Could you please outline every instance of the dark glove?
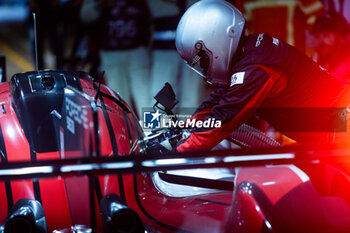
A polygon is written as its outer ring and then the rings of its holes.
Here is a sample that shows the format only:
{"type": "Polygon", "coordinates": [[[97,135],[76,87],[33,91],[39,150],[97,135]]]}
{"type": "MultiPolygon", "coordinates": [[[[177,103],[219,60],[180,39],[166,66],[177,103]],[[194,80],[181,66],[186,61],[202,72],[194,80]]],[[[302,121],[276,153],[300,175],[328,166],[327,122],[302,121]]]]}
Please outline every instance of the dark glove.
{"type": "Polygon", "coordinates": [[[164,147],[164,146],[159,143],[155,143],[151,145],[146,148],[146,154],[152,154],[150,155],[159,154],[165,154],[170,152],[169,150],[164,147]]]}

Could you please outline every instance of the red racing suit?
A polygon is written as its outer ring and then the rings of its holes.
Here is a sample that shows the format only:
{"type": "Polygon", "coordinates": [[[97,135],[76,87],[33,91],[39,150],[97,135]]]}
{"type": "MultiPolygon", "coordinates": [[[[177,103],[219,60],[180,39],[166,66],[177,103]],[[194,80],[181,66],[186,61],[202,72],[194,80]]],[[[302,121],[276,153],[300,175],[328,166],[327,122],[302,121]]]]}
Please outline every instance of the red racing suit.
{"type": "Polygon", "coordinates": [[[278,130],[300,143],[324,143],[334,131],[346,132],[346,106],[348,106],[346,94],[347,84],[344,84],[344,80],[339,80],[330,75],[305,55],[293,47],[266,34],[253,34],[243,39],[233,66],[230,87],[220,88],[210,94],[209,98],[198,107],[193,117],[200,120],[212,118],[222,121],[221,127],[205,129],[199,129],[195,131],[176,148],[180,152],[195,150],[209,150],[214,147],[254,114],[267,121],[278,130]]]}

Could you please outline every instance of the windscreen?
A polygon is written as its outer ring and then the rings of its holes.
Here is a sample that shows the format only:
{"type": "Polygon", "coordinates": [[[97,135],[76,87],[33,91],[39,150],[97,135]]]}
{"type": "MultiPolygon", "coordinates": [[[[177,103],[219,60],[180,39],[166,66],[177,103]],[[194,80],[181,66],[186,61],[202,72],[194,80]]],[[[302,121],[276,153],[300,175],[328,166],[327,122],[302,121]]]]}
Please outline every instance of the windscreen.
{"type": "MultiPolygon", "coordinates": [[[[97,109],[94,99],[79,91],[71,87],[64,88],[64,98],[62,108],[62,116],[60,124],[60,159],[83,158],[89,158],[99,156],[98,130],[97,109]]],[[[71,216],[73,225],[81,225],[94,227],[93,218],[91,218],[94,214],[94,205],[92,200],[95,177],[87,176],[79,176],[75,177],[64,177],[65,189],[68,199],[71,216]]],[[[77,168],[70,166],[72,171],[77,168]]]]}
{"type": "Polygon", "coordinates": [[[62,159],[73,158],[94,157],[99,153],[97,128],[98,130],[97,111],[94,99],[79,91],[71,87],[67,87],[64,91],[64,98],[62,108],[62,116],[60,130],[60,153],[62,159]]]}

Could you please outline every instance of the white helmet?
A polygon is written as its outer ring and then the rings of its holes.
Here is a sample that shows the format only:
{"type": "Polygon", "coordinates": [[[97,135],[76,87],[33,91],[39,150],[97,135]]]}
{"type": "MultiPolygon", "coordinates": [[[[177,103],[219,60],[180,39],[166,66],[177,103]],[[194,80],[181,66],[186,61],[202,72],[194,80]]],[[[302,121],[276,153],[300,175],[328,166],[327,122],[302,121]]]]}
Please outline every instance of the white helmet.
{"type": "Polygon", "coordinates": [[[176,47],[178,52],[190,67],[203,77],[207,82],[217,86],[228,86],[230,77],[230,71],[232,67],[233,58],[244,30],[245,20],[241,12],[229,3],[223,0],[202,0],[191,6],[183,15],[178,25],[176,33],[176,47]]]}

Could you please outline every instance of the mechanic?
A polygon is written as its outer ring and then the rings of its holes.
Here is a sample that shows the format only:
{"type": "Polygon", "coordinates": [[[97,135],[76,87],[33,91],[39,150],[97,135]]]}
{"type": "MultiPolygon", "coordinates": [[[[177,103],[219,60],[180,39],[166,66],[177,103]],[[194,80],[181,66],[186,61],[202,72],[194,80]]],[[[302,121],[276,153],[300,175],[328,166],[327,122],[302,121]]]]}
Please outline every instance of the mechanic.
{"type": "Polygon", "coordinates": [[[337,76],[339,75],[348,80],[350,80],[350,41],[347,39],[350,34],[350,27],[345,18],[341,14],[334,12],[327,12],[322,15],[318,16],[314,25],[313,32],[315,39],[315,52],[313,56],[314,61],[315,61],[323,67],[330,71],[332,75],[337,76]]]}
{"type": "Polygon", "coordinates": [[[107,85],[118,93],[130,106],[134,105],[137,114],[142,114],[142,108],[147,107],[151,96],[149,90],[149,77],[151,65],[151,59],[148,47],[151,33],[151,17],[146,0],[83,0],[79,18],[86,24],[97,22],[99,26],[98,38],[100,55],[102,68],[105,72],[107,85]]]}
{"type": "Polygon", "coordinates": [[[187,65],[201,75],[205,81],[218,87],[198,108],[192,118],[203,120],[213,118],[222,122],[221,127],[195,130],[190,136],[179,143],[176,149],[180,152],[196,150],[211,150],[254,114],[267,121],[275,128],[301,144],[314,145],[323,145],[327,143],[337,143],[342,140],[335,136],[342,135],[343,140],[347,136],[346,119],[346,107],[349,103],[348,85],[341,80],[333,77],[297,49],[267,34],[257,34],[245,35],[245,20],[241,12],[228,2],[221,0],[203,0],[190,7],[181,18],[176,31],[176,47],[179,54],[185,61],[187,65]]]}

